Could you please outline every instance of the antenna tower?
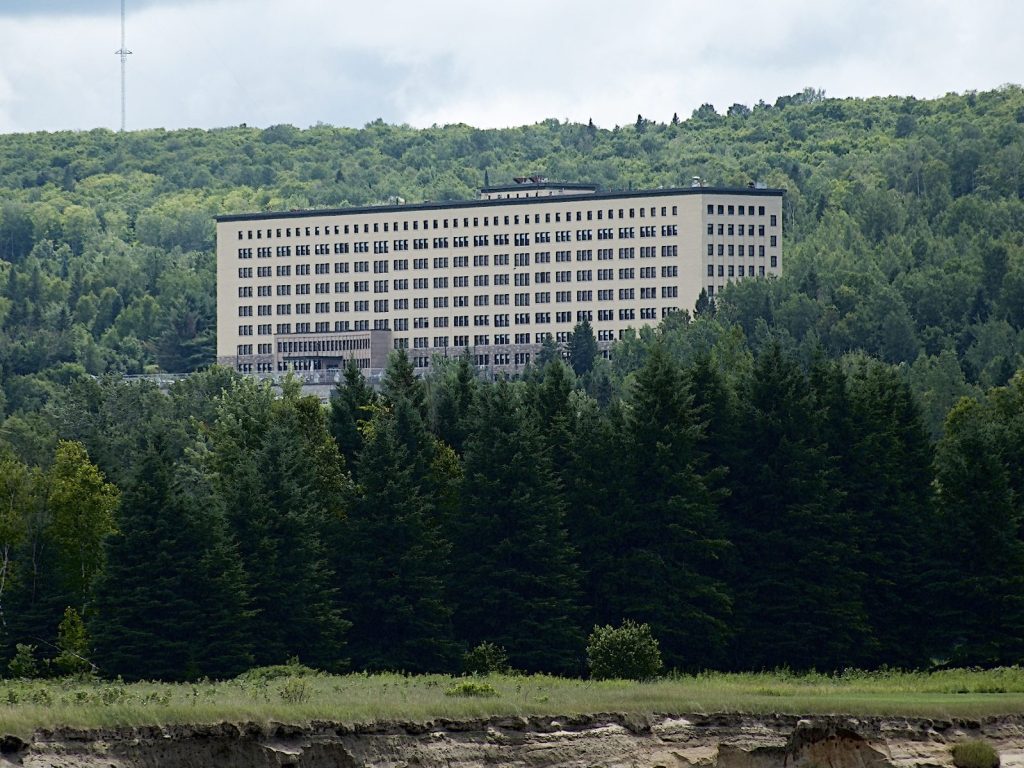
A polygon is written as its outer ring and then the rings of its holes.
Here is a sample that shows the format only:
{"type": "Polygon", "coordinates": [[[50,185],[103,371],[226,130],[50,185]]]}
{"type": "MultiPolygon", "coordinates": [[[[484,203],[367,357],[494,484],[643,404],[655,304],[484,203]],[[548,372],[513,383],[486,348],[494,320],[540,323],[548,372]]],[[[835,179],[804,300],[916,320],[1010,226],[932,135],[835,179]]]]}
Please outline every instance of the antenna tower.
{"type": "Polygon", "coordinates": [[[121,45],[119,50],[115,52],[120,57],[121,69],[121,125],[120,129],[123,133],[126,128],[126,68],[127,56],[132,54],[132,51],[128,50],[126,46],[125,17],[125,0],[121,0],[121,45]]]}

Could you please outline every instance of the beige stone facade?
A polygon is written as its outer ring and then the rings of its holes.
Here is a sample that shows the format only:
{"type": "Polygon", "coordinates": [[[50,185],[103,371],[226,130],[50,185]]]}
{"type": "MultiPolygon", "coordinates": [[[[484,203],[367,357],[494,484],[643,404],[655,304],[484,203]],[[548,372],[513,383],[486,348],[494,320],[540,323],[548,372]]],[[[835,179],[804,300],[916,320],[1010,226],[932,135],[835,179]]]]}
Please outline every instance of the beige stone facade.
{"type": "Polygon", "coordinates": [[[692,308],[702,288],[714,295],[729,281],[780,274],[782,267],[782,190],[702,187],[602,193],[591,186],[526,180],[521,184],[484,188],[479,200],[220,216],[217,221],[218,361],[243,372],[275,374],[291,370],[327,377],[352,356],[369,375],[380,371],[391,348],[405,347],[418,368],[426,369],[434,355],[454,356],[469,350],[477,366],[512,373],[530,363],[546,334],[564,343],[578,321],[587,318],[604,350],[627,329],[656,324],[669,312],[692,308]]]}

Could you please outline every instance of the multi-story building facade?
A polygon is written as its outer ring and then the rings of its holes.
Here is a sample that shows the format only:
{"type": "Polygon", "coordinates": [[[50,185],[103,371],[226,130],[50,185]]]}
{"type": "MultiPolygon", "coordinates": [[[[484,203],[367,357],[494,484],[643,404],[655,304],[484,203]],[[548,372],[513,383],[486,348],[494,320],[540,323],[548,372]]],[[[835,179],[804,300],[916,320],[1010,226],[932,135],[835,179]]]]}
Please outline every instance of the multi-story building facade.
{"type": "Polygon", "coordinates": [[[604,350],[627,329],[658,323],[665,314],[693,306],[702,288],[714,296],[728,281],[778,275],[782,267],[782,189],[696,187],[600,193],[591,185],[557,184],[534,178],[512,185],[483,188],[479,200],[220,216],[217,220],[218,361],[243,372],[332,371],[353,356],[368,373],[382,369],[392,348],[406,348],[418,369],[428,367],[433,356],[471,353],[476,364],[499,371],[514,371],[528,364],[547,335],[564,343],[577,322],[587,318],[604,350]]]}

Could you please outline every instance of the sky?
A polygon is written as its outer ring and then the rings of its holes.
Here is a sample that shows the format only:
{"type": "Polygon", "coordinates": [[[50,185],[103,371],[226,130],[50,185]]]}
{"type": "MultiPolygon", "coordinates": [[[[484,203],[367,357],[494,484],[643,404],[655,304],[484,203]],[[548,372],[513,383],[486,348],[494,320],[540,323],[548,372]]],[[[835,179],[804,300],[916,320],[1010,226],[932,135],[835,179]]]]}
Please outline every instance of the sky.
{"type": "MultiPolygon", "coordinates": [[[[490,128],[529,124],[551,118],[613,126],[635,122],[637,115],[664,122],[677,112],[683,119],[704,102],[723,112],[733,103],[753,104],[814,87],[833,97],[907,95],[927,98],[1024,82],[1024,3],[1019,0],[636,0],[370,0],[127,0],[127,129],[330,124],[359,127],[376,119],[420,127],[457,123],[490,128]]],[[[120,126],[120,0],[0,0],[0,133],[115,128],[120,126]]]]}

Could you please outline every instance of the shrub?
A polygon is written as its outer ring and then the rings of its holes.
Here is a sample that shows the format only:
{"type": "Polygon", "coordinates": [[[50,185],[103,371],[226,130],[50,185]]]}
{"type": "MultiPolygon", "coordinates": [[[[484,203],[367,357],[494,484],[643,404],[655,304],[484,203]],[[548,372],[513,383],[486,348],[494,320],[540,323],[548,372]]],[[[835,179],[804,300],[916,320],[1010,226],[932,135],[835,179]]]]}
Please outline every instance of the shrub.
{"type": "Polygon", "coordinates": [[[311,693],[308,684],[300,678],[292,678],[285,681],[279,690],[282,700],[290,704],[302,704],[309,700],[311,693]]]}
{"type": "Polygon", "coordinates": [[[445,696],[478,697],[494,697],[498,695],[497,691],[491,684],[473,680],[463,680],[454,684],[445,690],[445,696]]]}
{"type": "Polygon", "coordinates": [[[320,675],[319,671],[301,664],[297,657],[292,657],[287,663],[253,668],[239,675],[236,679],[243,684],[259,684],[290,677],[306,677],[320,675]]]}
{"type": "Polygon", "coordinates": [[[19,678],[32,678],[37,676],[39,671],[39,666],[35,656],[36,647],[32,645],[19,643],[16,646],[16,653],[13,659],[9,663],[8,668],[12,677],[19,678]]]}
{"type": "Polygon", "coordinates": [[[67,607],[58,628],[58,639],[57,644],[60,650],[59,654],[54,660],[54,664],[61,673],[67,675],[83,674],[92,670],[92,664],[87,658],[89,651],[88,639],[83,621],[75,609],[71,607],[67,607]]]}
{"type": "Polygon", "coordinates": [[[509,672],[509,666],[507,654],[504,648],[493,643],[484,641],[463,655],[463,668],[468,674],[483,675],[494,673],[503,674],[509,672]]]}
{"type": "Polygon", "coordinates": [[[593,679],[622,679],[647,680],[655,677],[663,667],[658,642],[651,634],[649,625],[626,620],[620,627],[605,626],[601,627],[595,626],[588,640],[587,649],[587,662],[593,679]]]}
{"type": "Polygon", "coordinates": [[[1000,761],[998,753],[991,745],[984,741],[978,740],[959,742],[952,746],[951,750],[953,763],[956,768],[998,768],[1000,761]]]}

